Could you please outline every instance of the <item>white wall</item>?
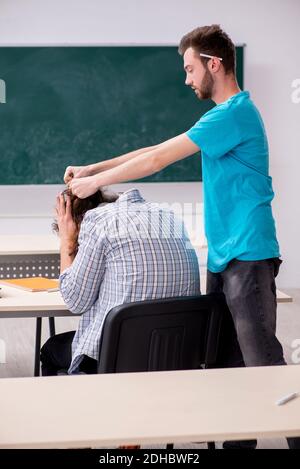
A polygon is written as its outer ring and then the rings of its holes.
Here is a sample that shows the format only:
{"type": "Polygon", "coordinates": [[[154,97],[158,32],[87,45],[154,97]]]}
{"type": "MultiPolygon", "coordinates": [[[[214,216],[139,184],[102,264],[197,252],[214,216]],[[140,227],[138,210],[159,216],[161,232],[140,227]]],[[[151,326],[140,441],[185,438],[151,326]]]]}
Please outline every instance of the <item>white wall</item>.
{"type": "MultiPolygon", "coordinates": [[[[280,287],[300,287],[300,250],[298,246],[300,238],[300,219],[299,198],[300,164],[299,160],[300,146],[300,105],[292,102],[292,81],[300,77],[300,37],[299,32],[300,0],[186,0],[116,0],[109,2],[98,0],[0,0],[0,45],[41,44],[119,44],[126,43],[177,44],[183,34],[197,26],[212,23],[220,23],[236,43],[246,43],[245,84],[250,91],[264,118],[270,142],[270,163],[276,195],[274,208],[282,254],[285,261],[278,282],[280,287]]],[[[18,215],[26,212],[26,197],[35,198],[35,189],[27,185],[20,200],[17,188],[0,187],[0,215],[7,214],[1,221],[0,234],[14,229],[18,220],[7,218],[11,214],[18,215]]],[[[201,196],[201,187],[193,184],[179,192],[176,184],[170,184],[146,187],[146,192],[151,191],[157,200],[165,201],[166,197],[177,202],[185,194],[190,194],[190,202],[197,202],[201,196]]],[[[41,215],[44,206],[47,216],[56,187],[43,187],[38,188],[42,203],[36,205],[36,215],[41,215]]],[[[19,220],[20,229],[26,231],[26,226],[39,231],[47,230],[49,219],[31,217],[19,220]]]]}

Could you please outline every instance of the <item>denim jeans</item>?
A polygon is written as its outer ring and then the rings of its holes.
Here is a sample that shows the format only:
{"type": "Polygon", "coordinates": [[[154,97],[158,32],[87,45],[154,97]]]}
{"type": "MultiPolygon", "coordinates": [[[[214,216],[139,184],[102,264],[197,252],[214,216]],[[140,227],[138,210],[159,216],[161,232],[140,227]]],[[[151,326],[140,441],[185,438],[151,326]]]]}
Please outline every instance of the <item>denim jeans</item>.
{"type": "Polygon", "coordinates": [[[207,272],[207,293],[218,292],[224,292],[234,325],[234,331],[230,329],[229,323],[227,334],[232,334],[228,341],[223,350],[225,354],[221,360],[226,360],[225,366],[260,366],[285,365],[282,346],[276,337],[276,317],[277,311],[275,278],[278,273],[281,261],[275,258],[259,261],[240,261],[235,259],[229,263],[225,271],[218,273],[207,272]],[[236,332],[237,340],[234,336],[236,332]]]}
{"type": "MultiPolygon", "coordinates": [[[[224,293],[230,313],[225,318],[217,366],[222,367],[257,366],[286,365],[282,347],[276,336],[276,320],[277,308],[275,279],[282,261],[277,258],[257,261],[246,261],[232,260],[224,271],[220,273],[207,272],[207,293],[220,292],[224,293]]],[[[300,438],[288,438],[290,448],[300,448],[300,438]]],[[[243,447],[243,443],[226,442],[223,447],[235,449],[243,447]]],[[[256,447],[256,440],[251,440],[244,443],[244,448],[256,447]]]]}

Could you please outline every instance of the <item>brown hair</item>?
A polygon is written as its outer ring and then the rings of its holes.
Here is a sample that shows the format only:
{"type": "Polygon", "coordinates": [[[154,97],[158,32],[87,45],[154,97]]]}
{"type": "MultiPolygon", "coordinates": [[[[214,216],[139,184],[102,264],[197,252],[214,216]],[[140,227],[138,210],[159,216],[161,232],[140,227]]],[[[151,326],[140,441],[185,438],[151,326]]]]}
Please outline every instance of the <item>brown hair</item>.
{"type": "MultiPolygon", "coordinates": [[[[179,54],[183,56],[186,50],[191,46],[198,54],[203,53],[224,59],[221,62],[224,67],[226,74],[233,73],[235,74],[236,64],[236,53],[234,44],[228,35],[221,29],[220,25],[214,24],[213,25],[200,27],[197,28],[188,33],[181,39],[178,50],[179,54]]],[[[209,59],[199,56],[199,57],[205,67],[209,59]]]]}
{"type": "MultiPolygon", "coordinates": [[[[70,195],[71,199],[71,211],[73,220],[77,227],[77,235],[74,240],[75,248],[73,252],[68,254],[76,254],[78,250],[78,236],[80,228],[81,223],[83,219],[84,215],[87,211],[97,207],[101,204],[114,202],[119,198],[118,194],[114,193],[109,193],[102,190],[99,190],[94,194],[84,199],[81,199],[74,195],[67,189],[62,194],[70,195]]],[[[54,220],[52,226],[52,230],[58,233],[59,231],[57,220],[54,220]]]]}

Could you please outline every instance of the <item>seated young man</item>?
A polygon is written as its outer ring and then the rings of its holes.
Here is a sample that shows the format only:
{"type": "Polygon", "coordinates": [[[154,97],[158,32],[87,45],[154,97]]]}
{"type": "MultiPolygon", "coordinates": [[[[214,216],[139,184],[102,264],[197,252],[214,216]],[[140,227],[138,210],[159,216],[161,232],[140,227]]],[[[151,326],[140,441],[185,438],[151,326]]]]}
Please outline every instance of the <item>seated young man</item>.
{"type": "Polygon", "coordinates": [[[101,332],[104,320],[108,312],[114,307],[125,303],[162,298],[200,294],[200,280],[197,256],[191,244],[182,221],[176,217],[172,211],[161,207],[157,204],[145,201],[137,189],[131,189],[118,196],[108,197],[100,191],[90,198],[82,200],[66,194],[66,202],[63,194],[58,195],[56,207],[57,225],[60,238],[61,267],[60,290],[64,300],[70,311],[81,316],[77,331],[68,332],[51,337],[41,349],[42,375],[55,375],[60,369],[67,369],[70,374],[82,371],[86,373],[96,373],[101,332]]]}

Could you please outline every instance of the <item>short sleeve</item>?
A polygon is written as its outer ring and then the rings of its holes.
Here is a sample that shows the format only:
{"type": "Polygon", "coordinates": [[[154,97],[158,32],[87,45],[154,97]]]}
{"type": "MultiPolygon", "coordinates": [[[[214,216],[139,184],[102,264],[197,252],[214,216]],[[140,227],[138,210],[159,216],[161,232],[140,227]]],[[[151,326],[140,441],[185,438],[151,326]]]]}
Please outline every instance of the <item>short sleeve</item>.
{"type": "Polygon", "coordinates": [[[200,118],[200,119],[186,134],[201,150],[203,154],[211,158],[216,159],[226,155],[228,152],[241,143],[240,130],[233,114],[233,110],[216,106],[210,111],[200,118]]]}

